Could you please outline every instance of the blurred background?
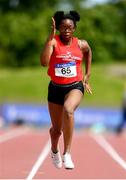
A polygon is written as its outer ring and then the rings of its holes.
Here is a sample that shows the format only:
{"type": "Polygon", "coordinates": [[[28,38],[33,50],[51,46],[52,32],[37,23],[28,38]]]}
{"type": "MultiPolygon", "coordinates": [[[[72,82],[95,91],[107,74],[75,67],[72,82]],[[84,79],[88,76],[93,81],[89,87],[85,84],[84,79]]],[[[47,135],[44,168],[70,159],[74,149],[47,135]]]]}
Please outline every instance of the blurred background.
{"type": "Polygon", "coordinates": [[[49,78],[47,75],[47,68],[41,67],[39,57],[45,41],[51,29],[51,18],[56,10],[62,10],[67,11],[75,9],[80,13],[81,19],[79,23],[75,34],[78,38],[87,40],[93,52],[92,69],[90,82],[93,91],[93,95],[86,94],[75,114],[75,119],[76,127],[89,127],[95,131],[108,130],[116,130],[124,125],[123,113],[126,95],[126,32],[126,0],[50,0],[0,0],[0,126],[1,128],[16,124],[18,125],[25,124],[42,127],[49,126],[50,120],[47,108],[47,93],[49,78]]]}

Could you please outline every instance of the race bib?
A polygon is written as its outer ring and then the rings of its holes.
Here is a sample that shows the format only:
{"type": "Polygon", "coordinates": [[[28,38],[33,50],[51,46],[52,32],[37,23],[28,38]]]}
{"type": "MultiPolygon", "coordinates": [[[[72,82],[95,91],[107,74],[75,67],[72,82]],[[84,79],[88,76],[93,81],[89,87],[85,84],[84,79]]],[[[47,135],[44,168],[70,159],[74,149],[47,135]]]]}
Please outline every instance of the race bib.
{"type": "Polygon", "coordinates": [[[76,66],[76,62],[68,62],[70,63],[66,63],[56,64],[55,67],[55,76],[64,77],[69,77],[67,78],[71,77],[75,77],[77,75],[76,66]]]}

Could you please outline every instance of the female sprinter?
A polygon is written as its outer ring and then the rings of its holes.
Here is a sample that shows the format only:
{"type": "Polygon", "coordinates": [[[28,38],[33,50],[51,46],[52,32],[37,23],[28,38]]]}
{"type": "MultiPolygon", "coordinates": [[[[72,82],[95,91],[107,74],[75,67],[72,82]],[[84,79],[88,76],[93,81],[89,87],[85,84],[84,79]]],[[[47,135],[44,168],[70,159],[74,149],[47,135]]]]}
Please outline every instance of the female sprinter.
{"type": "Polygon", "coordinates": [[[66,14],[62,11],[57,11],[52,18],[52,31],[48,37],[43,50],[40,57],[41,65],[44,66],[48,66],[48,74],[51,80],[49,84],[48,91],[48,106],[51,119],[52,125],[50,129],[51,143],[51,153],[53,164],[58,168],[62,168],[62,161],[66,169],[74,169],[74,164],[71,157],[71,145],[73,132],[74,122],[74,112],[80,103],[83,96],[85,90],[90,93],[92,93],[89,83],[88,83],[90,75],[91,63],[92,55],[91,50],[88,44],[85,40],[81,40],[73,36],[76,29],[76,22],[80,20],[80,15],[75,11],[71,11],[66,14]],[[64,146],[63,157],[61,157],[58,144],[60,135],[63,131],[64,146]],[[85,75],[83,75],[82,66],[82,62],[83,58],[85,63],[85,75]],[[60,33],[56,36],[56,29],[60,33]]]}

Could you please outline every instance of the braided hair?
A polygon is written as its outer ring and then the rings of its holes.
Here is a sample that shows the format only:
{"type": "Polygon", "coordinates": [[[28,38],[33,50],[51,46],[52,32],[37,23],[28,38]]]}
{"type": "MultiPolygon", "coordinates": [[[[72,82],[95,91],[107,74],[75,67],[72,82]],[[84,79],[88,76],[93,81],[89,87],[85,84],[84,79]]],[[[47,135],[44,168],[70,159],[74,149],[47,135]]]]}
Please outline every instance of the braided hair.
{"type": "Polygon", "coordinates": [[[56,12],[55,12],[54,16],[53,16],[56,23],[56,29],[59,30],[59,28],[61,21],[65,19],[69,19],[73,20],[75,26],[76,28],[76,22],[80,20],[80,16],[78,12],[74,11],[70,11],[69,13],[65,14],[64,11],[58,11],[56,12]]]}

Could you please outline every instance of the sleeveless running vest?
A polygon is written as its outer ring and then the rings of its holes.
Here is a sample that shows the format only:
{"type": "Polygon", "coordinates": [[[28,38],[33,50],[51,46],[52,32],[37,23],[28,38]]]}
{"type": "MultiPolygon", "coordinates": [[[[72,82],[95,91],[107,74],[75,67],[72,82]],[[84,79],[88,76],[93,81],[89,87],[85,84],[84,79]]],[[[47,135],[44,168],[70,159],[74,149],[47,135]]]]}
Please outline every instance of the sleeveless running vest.
{"type": "Polygon", "coordinates": [[[83,78],[82,68],[81,67],[83,56],[82,52],[78,44],[78,39],[75,37],[72,38],[72,42],[71,45],[64,45],[61,41],[59,35],[56,35],[55,38],[57,42],[52,55],[50,59],[48,71],[48,75],[49,75],[52,81],[58,84],[67,84],[72,83],[77,81],[81,81],[83,78]]]}

